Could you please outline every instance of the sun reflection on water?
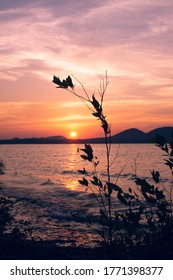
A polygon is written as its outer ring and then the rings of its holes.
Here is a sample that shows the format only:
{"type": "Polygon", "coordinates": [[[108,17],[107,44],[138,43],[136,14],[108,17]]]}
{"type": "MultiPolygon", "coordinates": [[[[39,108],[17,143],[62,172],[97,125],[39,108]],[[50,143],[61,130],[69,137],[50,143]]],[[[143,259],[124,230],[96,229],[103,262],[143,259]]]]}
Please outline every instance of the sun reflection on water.
{"type": "Polygon", "coordinates": [[[79,184],[78,180],[72,180],[67,182],[65,183],[67,184],[65,184],[67,188],[74,191],[74,190],[78,190],[79,188],[79,184]]]}

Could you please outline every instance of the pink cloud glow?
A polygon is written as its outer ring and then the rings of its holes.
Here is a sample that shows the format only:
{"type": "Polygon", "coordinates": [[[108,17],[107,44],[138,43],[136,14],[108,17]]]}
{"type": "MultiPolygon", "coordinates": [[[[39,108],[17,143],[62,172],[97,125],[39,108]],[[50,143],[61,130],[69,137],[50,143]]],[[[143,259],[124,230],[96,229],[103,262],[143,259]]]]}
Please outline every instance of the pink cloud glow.
{"type": "Polygon", "coordinates": [[[164,2],[144,0],[128,0],[104,1],[92,0],[80,2],[76,0],[70,1],[55,0],[47,1],[35,1],[7,0],[0,4],[0,22],[1,26],[0,35],[0,83],[1,87],[0,100],[0,138],[20,136],[39,136],[58,134],[68,135],[70,128],[78,129],[78,137],[100,136],[100,129],[96,130],[96,125],[88,111],[83,108],[74,97],[67,93],[57,90],[51,81],[54,74],[63,78],[71,73],[84,83],[90,94],[99,88],[100,74],[104,74],[107,69],[110,82],[105,103],[107,114],[112,124],[112,133],[114,133],[133,126],[145,130],[159,126],[172,125],[173,115],[172,111],[173,104],[172,97],[173,83],[172,79],[173,69],[173,51],[172,47],[173,41],[172,33],[173,27],[173,4],[171,0],[165,0],[164,2]],[[89,123],[93,123],[89,128],[89,123]]]}

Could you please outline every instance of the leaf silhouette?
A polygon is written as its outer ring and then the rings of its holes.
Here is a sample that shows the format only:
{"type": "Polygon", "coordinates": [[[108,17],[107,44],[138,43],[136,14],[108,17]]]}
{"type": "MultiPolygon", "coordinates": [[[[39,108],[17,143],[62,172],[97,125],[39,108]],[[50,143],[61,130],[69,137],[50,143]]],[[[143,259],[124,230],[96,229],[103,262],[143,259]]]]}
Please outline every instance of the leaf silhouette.
{"type": "Polygon", "coordinates": [[[155,205],[156,205],[157,201],[154,197],[150,196],[149,196],[145,193],[143,193],[143,195],[148,203],[155,205]]]}
{"type": "Polygon", "coordinates": [[[86,155],[81,155],[82,158],[91,162],[92,162],[93,158],[93,151],[92,147],[88,144],[85,144],[85,149],[79,149],[82,151],[86,153],[86,155]]]}
{"type": "Polygon", "coordinates": [[[63,83],[62,82],[59,78],[60,77],[53,76],[53,78],[52,82],[58,85],[60,86],[58,87],[62,87],[63,83]]]}
{"type": "Polygon", "coordinates": [[[102,125],[101,126],[106,134],[109,134],[110,130],[109,131],[109,126],[106,120],[102,120],[102,125]]]}
{"type": "Polygon", "coordinates": [[[81,185],[88,186],[88,182],[84,177],[83,180],[78,180],[78,181],[81,185]]]}
{"type": "Polygon", "coordinates": [[[52,82],[58,85],[58,88],[68,88],[68,82],[65,80],[62,81],[58,78],[60,77],[53,76],[53,78],[52,82]]]}
{"type": "Polygon", "coordinates": [[[92,103],[94,107],[96,110],[97,112],[99,110],[100,106],[99,102],[97,100],[94,95],[92,96],[93,100],[92,103]]]}
{"type": "Polygon", "coordinates": [[[68,83],[65,79],[64,81],[63,79],[61,87],[64,88],[68,88],[68,83]]]}
{"type": "Polygon", "coordinates": [[[93,180],[91,180],[91,183],[94,185],[99,186],[102,190],[103,186],[103,185],[100,179],[99,179],[95,176],[93,176],[93,180]]]}
{"type": "Polygon", "coordinates": [[[84,160],[88,160],[88,156],[84,155],[80,155],[84,160]]]}
{"type": "Polygon", "coordinates": [[[159,183],[160,179],[159,181],[160,173],[157,171],[152,170],[154,171],[150,171],[152,175],[153,179],[156,183],[159,183]]]}
{"type": "Polygon", "coordinates": [[[145,179],[143,179],[137,178],[135,181],[136,184],[141,186],[141,191],[143,194],[146,193],[154,194],[154,186],[149,184],[145,179]]]}
{"type": "Polygon", "coordinates": [[[96,112],[92,113],[93,116],[99,118],[100,114],[96,112]]]}
{"type": "Polygon", "coordinates": [[[163,200],[165,197],[164,193],[163,195],[163,190],[158,190],[158,188],[156,188],[155,191],[156,198],[159,200],[163,200]]]}
{"type": "Polygon", "coordinates": [[[74,86],[72,80],[70,76],[68,76],[64,81],[64,78],[62,82],[59,77],[53,76],[53,78],[52,82],[58,85],[58,88],[64,88],[64,89],[68,88],[68,86],[72,88],[74,88],[74,86]]]}
{"type": "Polygon", "coordinates": [[[170,157],[169,160],[164,160],[167,162],[164,164],[168,165],[171,170],[172,170],[173,166],[173,161],[170,157]]]}
{"type": "Polygon", "coordinates": [[[121,191],[121,188],[117,185],[113,183],[106,182],[106,183],[108,187],[108,190],[109,188],[112,192],[112,190],[117,191],[121,191]]]}
{"type": "Polygon", "coordinates": [[[85,168],[82,169],[84,170],[77,170],[79,173],[83,174],[87,174],[87,172],[85,168]]]}
{"type": "Polygon", "coordinates": [[[67,82],[69,87],[74,88],[74,86],[72,80],[70,76],[69,75],[66,79],[66,83],[67,82]]]}
{"type": "Polygon", "coordinates": [[[121,203],[125,204],[127,207],[129,204],[128,202],[121,193],[119,190],[117,197],[121,203]]]}

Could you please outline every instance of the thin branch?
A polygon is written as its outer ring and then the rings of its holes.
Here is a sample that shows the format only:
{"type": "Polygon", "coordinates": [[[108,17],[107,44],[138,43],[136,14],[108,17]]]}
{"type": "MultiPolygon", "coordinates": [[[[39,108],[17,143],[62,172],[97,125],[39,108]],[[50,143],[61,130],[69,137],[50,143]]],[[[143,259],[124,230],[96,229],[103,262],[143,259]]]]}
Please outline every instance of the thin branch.
{"type": "Polygon", "coordinates": [[[118,144],[118,148],[116,154],[114,158],[110,164],[110,168],[114,163],[115,161],[118,157],[120,148],[120,144],[118,144]]]}
{"type": "Polygon", "coordinates": [[[118,181],[120,176],[126,167],[127,166],[127,162],[122,168],[118,174],[116,181],[116,185],[118,181]]]}
{"type": "Polygon", "coordinates": [[[83,90],[87,97],[87,99],[84,98],[86,101],[91,102],[90,98],[83,84],[72,74],[72,75],[76,81],[80,84],[83,90]]]}
{"type": "Polygon", "coordinates": [[[70,90],[68,87],[66,90],[74,95],[80,99],[91,112],[92,110],[92,114],[94,111],[87,103],[87,102],[91,103],[91,101],[78,94],[73,90],[70,90]]]}
{"type": "Polygon", "coordinates": [[[101,101],[101,105],[102,107],[105,92],[106,92],[109,82],[107,76],[107,70],[105,74],[105,80],[103,77],[102,81],[102,85],[100,81],[100,87],[101,101]]]}

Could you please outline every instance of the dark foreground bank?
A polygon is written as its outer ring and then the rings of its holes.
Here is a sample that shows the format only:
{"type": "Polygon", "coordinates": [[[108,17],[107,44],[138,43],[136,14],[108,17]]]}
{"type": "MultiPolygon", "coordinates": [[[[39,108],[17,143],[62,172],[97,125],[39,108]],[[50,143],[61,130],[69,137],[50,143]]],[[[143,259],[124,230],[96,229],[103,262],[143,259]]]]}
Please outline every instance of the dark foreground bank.
{"type": "Polygon", "coordinates": [[[173,242],[166,244],[166,242],[163,244],[153,244],[148,246],[136,248],[134,251],[129,254],[127,250],[122,250],[125,248],[115,247],[112,255],[108,247],[102,246],[94,248],[71,247],[62,246],[57,248],[56,241],[44,241],[22,240],[18,241],[10,238],[6,236],[4,236],[0,243],[0,259],[3,260],[94,260],[123,259],[128,260],[132,259],[137,260],[149,260],[147,259],[156,260],[166,260],[173,259],[173,242]]]}

